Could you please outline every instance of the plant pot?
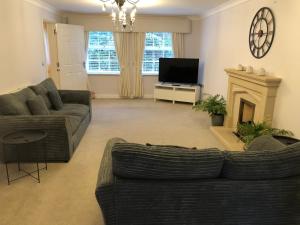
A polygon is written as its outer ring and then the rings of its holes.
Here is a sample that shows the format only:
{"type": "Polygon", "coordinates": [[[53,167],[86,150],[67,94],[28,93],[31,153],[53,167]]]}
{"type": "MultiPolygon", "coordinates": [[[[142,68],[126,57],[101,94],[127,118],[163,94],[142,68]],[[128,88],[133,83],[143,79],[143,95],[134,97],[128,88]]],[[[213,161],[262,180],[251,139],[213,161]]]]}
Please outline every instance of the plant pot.
{"type": "Polygon", "coordinates": [[[212,126],[223,126],[224,122],[224,115],[220,115],[214,114],[211,116],[212,126]]]}

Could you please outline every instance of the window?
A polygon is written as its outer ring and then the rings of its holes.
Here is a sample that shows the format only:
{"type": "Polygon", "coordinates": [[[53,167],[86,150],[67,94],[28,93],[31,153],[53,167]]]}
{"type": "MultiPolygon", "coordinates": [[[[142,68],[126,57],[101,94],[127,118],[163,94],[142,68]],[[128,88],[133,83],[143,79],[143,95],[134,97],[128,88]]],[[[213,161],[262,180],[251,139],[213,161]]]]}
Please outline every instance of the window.
{"type": "Polygon", "coordinates": [[[153,33],[146,33],[145,46],[144,56],[143,69],[143,74],[158,74],[159,68],[159,58],[172,58],[174,57],[172,45],[172,34],[170,33],[159,32],[155,32],[153,33]]]}
{"type": "Polygon", "coordinates": [[[114,43],[113,34],[110,32],[90,32],[89,35],[88,53],[87,60],[87,72],[90,74],[119,74],[120,69],[114,43]]]}

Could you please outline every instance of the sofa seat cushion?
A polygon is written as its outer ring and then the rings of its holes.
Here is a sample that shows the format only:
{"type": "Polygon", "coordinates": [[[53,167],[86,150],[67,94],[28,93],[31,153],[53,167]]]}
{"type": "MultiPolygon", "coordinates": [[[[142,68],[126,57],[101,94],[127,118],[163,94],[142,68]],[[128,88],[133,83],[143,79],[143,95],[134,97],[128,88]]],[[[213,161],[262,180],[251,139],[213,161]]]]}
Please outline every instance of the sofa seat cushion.
{"type": "Polygon", "coordinates": [[[283,144],[279,141],[274,138],[270,135],[264,135],[256,138],[251,142],[246,150],[247,151],[252,151],[271,150],[269,151],[278,150],[284,148],[286,145],[283,144]]]}
{"type": "Polygon", "coordinates": [[[36,95],[31,89],[27,88],[24,89],[15,93],[3,95],[0,96],[0,114],[3,115],[31,115],[31,113],[27,105],[27,100],[34,98],[36,95]]]}
{"type": "Polygon", "coordinates": [[[30,86],[30,87],[37,95],[41,95],[42,96],[44,100],[46,105],[47,105],[48,109],[53,109],[52,104],[48,96],[48,92],[52,91],[53,92],[57,92],[58,95],[58,91],[52,79],[49,78],[45,80],[41,82],[41,83],[34,86],[30,86]]]}
{"type": "Polygon", "coordinates": [[[128,178],[143,179],[165,179],[176,180],[210,178],[215,178],[219,177],[223,165],[224,155],[219,149],[210,149],[198,150],[166,146],[166,147],[159,146],[159,147],[128,143],[118,143],[113,146],[112,154],[113,172],[116,176],[128,178]]]}
{"type": "Polygon", "coordinates": [[[82,119],[80,116],[67,116],[68,121],[69,120],[72,133],[72,135],[74,135],[78,129],[81,123],[82,119]]]}
{"type": "Polygon", "coordinates": [[[89,107],[85,105],[79,104],[64,104],[62,108],[63,109],[57,110],[59,111],[53,110],[51,110],[51,114],[60,115],[81,116],[80,117],[83,119],[89,112],[89,107]]]}
{"type": "Polygon", "coordinates": [[[240,180],[254,180],[275,179],[291,177],[300,175],[300,142],[292,145],[287,146],[279,150],[275,150],[271,151],[269,150],[237,152],[226,152],[224,165],[222,173],[224,177],[231,179],[240,180]]]}

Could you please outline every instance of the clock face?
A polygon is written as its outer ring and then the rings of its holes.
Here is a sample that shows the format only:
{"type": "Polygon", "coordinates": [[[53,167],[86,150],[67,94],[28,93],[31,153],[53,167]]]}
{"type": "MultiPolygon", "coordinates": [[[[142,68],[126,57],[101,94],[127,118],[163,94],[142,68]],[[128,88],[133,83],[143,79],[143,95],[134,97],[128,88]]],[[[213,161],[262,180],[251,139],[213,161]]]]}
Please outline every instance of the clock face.
{"type": "Polygon", "coordinates": [[[264,57],[269,51],[272,45],[275,33],[275,19],[273,13],[270,8],[264,7],[259,10],[256,14],[252,22],[249,35],[249,44],[250,50],[252,54],[254,57],[259,59],[264,57]]]}

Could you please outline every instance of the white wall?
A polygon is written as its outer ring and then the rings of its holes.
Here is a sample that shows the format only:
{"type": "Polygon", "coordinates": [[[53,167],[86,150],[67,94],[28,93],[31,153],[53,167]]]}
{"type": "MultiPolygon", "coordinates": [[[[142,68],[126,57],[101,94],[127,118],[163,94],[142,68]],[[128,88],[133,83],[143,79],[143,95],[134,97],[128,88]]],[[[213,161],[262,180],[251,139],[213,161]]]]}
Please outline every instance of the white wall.
{"type": "MultiPolygon", "coordinates": [[[[155,16],[146,16],[140,15],[137,19],[137,23],[134,31],[163,32],[181,32],[185,33],[185,57],[192,58],[199,58],[200,38],[200,20],[191,20],[186,17],[155,16]]],[[[83,25],[87,31],[93,30],[106,31],[112,30],[113,26],[110,17],[92,14],[91,15],[87,14],[65,13],[64,16],[69,24],[83,25]]],[[[117,98],[119,95],[118,89],[119,81],[119,76],[115,75],[90,75],[89,78],[91,88],[96,94],[97,98],[117,98]]],[[[154,85],[158,80],[158,76],[143,76],[144,92],[144,97],[149,98],[153,97],[154,93],[154,85]]]]}
{"type": "Polygon", "coordinates": [[[39,82],[46,77],[45,59],[43,36],[43,20],[52,21],[56,21],[59,19],[51,7],[46,10],[48,6],[39,1],[33,0],[1,0],[0,11],[0,72],[0,93],[4,93],[8,92],[39,82]]]}
{"type": "Polygon", "coordinates": [[[191,21],[191,32],[184,35],[184,39],[185,51],[184,56],[187,58],[199,58],[200,41],[201,31],[201,21],[198,19],[191,21]]]}
{"type": "Polygon", "coordinates": [[[227,77],[223,68],[235,67],[239,64],[247,65],[251,65],[258,69],[263,66],[270,74],[283,78],[278,94],[275,109],[273,126],[292,130],[300,138],[300,121],[299,112],[300,108],[298,104],[300,97],[300,78],[299,74],[300,68],[300,47],[299,43],[300,37],[300,31],[297,24],[300,19],[300,0],[250,0],[243,3],[203,19],[200,25],[201,29],[201,44],[200,51],[201,61],[204,66],[204,92],[211,94],[219,93],[225,95],[227,94],[227,77]],[[250,25],[255,14],[260,8],[265,6],[269,7],[274,11],[276,22],[276,32],[273,45],[268,55],[261,59],[255,59],[251,54],[248,45],[248,38],[250,25]]]}
{"type": "MultiPolygon", "coordinates": [[[[191,21],[187,17],[179,16],[163,16],[141,15],[137,14],[136,21],[134,27],[134,31],[139,32],[169,32],[190,33],[191,31],[191,21]]],[[[113,31],[114,29],[110,15],[92,14],[70,13],[66,13],[63,15],[68,23],[73,24],[80,25],[84,26],[86,31],[96,31],[100,30],[107,31],[113,31]]]]}

